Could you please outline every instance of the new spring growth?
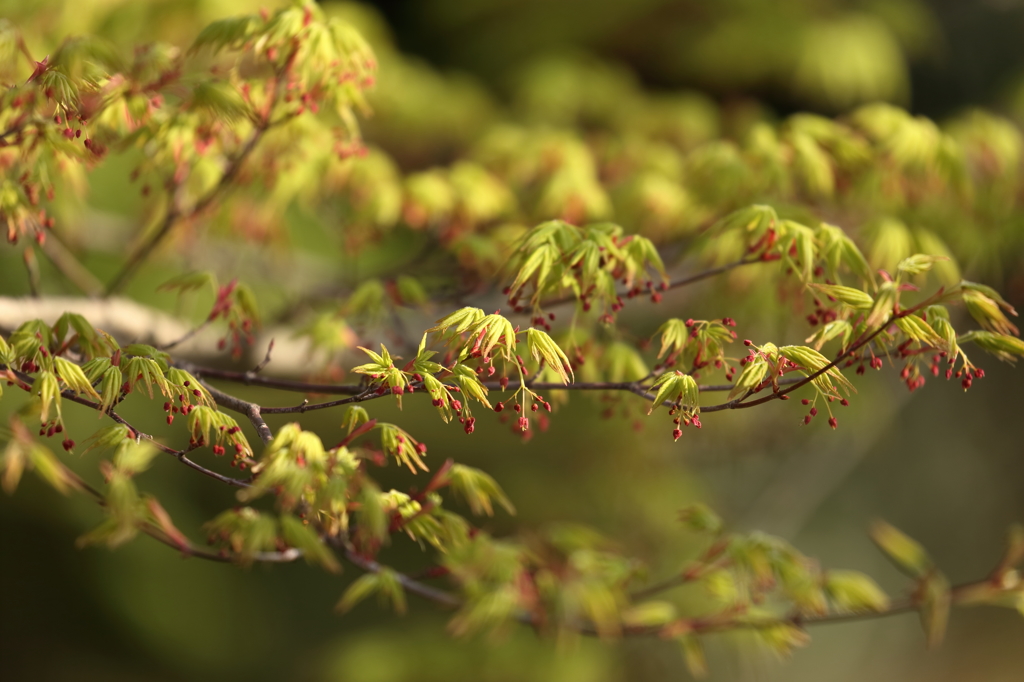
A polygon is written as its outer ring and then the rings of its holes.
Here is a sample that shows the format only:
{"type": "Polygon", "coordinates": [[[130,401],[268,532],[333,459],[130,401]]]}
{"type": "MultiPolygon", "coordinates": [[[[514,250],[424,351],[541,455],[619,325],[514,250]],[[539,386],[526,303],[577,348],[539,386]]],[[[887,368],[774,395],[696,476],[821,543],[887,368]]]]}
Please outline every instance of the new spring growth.
{"type": "Polygon", "coordinates": [[[670,407],[669,415],[674,417],[673,439],[678,440],[682,433],[679,425],[693,425],[700,429],[701,425],[699,418],[699,388],[693,377],[676,370],[663,373],[654,383],[650,389],[655,392],[652,404],[648,411],[648,415],[663,404],[668,403],[670,407]]]}

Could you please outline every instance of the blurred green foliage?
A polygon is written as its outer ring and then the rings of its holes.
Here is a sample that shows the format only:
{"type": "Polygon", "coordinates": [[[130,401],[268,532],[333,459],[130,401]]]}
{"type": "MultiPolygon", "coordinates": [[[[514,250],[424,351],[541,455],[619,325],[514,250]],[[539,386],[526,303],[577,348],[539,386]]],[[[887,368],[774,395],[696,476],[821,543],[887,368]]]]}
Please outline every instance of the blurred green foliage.
{"type": "MultiPolygon", "coordinates": [[[[911,63],[941,50],[940,27],[922,2],[896,2],[498,2],[423,0],[417,32],[445,44],[445,58],[475,72],[448,73],[402,51],[378,11],[352,3],[323,3],[326,14],[353,21],[377,55],[380,77],[368,99],[374,112],[346,158],[336,159],[329,129],[303,121],[269,136],[250,178],[254,184],[219,211],[205,235],[189,228],[176,238],[179,254],[150,262],[127,289],[136,300],[201,321],[217,300],[217,286],[177,299],[156,287],[187,267],[248,282],[270,322],[297,322],[320,355],[305,368],[328,374],[353,365],[355,339],[380,338],[396,319],[416,330],[445,310],[422,309],[429,299],[483,290],[527,226],[552,217],[581,222],[611,219],[660,245],[702,246],[697,233],[735,208],[770,200],[785,219],[838,223],[854,232],[872,266],[890,269],[915,252],[958,256],[935,269],[936,282],[976,279],[995,284],[1021,305],[1024,234],[1020,198],[1023,110],[1011,92],[1007,118],[972,109],[939,124],[878,102],[909,103],[911,63]],[[752,96],[842,116],[779,116],[752,96]]],[[[812,440],[780,411],[724,416],[712,431],[688,432],[685,450],[672,447],[665,434],[624,428],[639,415],[627,397],[573,402],[525,449],[493,421],[486,441],[452,437],[429,407],[408,401],[401,420],[417,437],[500,480],[527,528],[557,520],[591,523],[664,574],[692,558],[700,541],[678,525],[677,509],[709,497],[733,524],[778,532],[827,564],[884,572],[863,536],[869,517],[884,515],[936,550],[934,560],[960,579],[990,568],[1002,543],[995,530],[1020,517],[1020,397],[1014,373],[994,372],[962,402],[951,385],[905,405],[895,381],[871,380],[861,390],[870,397],[844,414],[851,441],[812,440]],[[594,422],[598,408],[627,418],[594,422]]],[[[0,506],[5,549],[1,668],[17,679],[84,679],[534,680],[689,679],[679,655],[655,643],[544,642],[515,627],[492,640],[455,640],[444,633],[445,615],[412,600],[404,620],[364,603],[342,618],[328,608],[357,572],[338,578],[299,566],[254,567],[249,571],[174,559],[173,552],[142,540],[116,551],[71,549],[74,539],[99,522],[100,511],[28,483],[0,506]]],[[[828,669],[835,679],[1015,679],[1021,622],[1000,613],[954,623],[945,648],[926,660],[904,622],[849,626],[780,668],[756,656],[748,635],[728,635],[710,644],[712,679],[817,679],[828,669]],[[834,664],[870,656],[866,665],[834,664]]],[[[155,39],[186,46],[206,23],[253,8],[230,0],[77,3],[5,1],[0,13],[20,29],[32,56],[53,54],[67,34],[101,36],[122,50],[155,39]]],[[[61,234],[91,272],[105,280],[119,268],[139,211],[159,213],[126,179],[149,150],[114,156],[54,206],[61,234]]],[[[766,277],[736,271],[723,289],[703,288],[665,302],[678,317],[740,317],[759,337],[804,338],[808,332],[766,277]]],[[[179,466],[140,477],[182,527],[196,528],[222,508],[218,485],[179,466]]],[[[632,380],[647,370],[635,350],[589,330],[604,349],[601,369],[610,380],[632,380]]],[[[20,253],[6,248],[0,256],[0,288],[5,296],[29,293],[20,253]]],[[[658,307],[622,312],[629,338],[650,336],[661,321],[658,307]]],[[[722,240],[699,257],[714,265],[741,255],[742,243],[722,240]]],[[[162,415],[126,404],[124,414],[148,433],[158,431],[162,415]]],[[[313,412],[305,429],[338,436],[337,416],[313,412]]],[[[45,294],[72,290],[41,258],[45,294]]],[[[420,561],[417,547],[395,547],[395,563],[420,561]]],[[[95,415],[74,414],[67,428],[95,429],[95,415]]],[[[507,516],[482,522],[495,536],[512,529],[507,516]]],[[[374,415],[397,420],[397,409],[380,401],[374,415]]],[[[75,466],[95,471],[99,453],[88,453],[75,466]]],[[[668,264],[691,263],[692,251],[676,250],[668,264]]],[[[695,592],[680,599],[699,608],[708,598],[695,592]]],[[[392,467],[381,476],[384,485],[401,480],[392,467]]],[[[262,402],[269,396],[253,388],[245,396],[262,402]]]]}

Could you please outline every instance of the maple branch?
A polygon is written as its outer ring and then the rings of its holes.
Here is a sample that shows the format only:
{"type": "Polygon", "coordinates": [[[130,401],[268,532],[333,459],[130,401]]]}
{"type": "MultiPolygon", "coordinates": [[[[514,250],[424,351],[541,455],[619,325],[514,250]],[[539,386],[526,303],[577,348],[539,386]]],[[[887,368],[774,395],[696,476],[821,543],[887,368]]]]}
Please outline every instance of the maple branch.
{"type": "Polygon", "coordinates": [[[701,412],[712,412],[730,409],[740,409],[752,407],[777,399],[785,399],[788,394],[810,383],[815,379],[835,368],[843,361],[870,343],[880,334],[899,319],[908,316],[929,305],[944,292],[940,287],[939,291],[915,306],[893,313],[890,318],[870,333],[866,332],[856,341],[838,354],[836,358],[821,368],[790,385],[785,390],[775,391],[770,395],[748,402],[743,402],[751,393],[741,396],[734,400],[717,405],[701,408],[701,412]]]}
{"type": "Polygon", "coordinates": [[[246,416],[252,424],[260,438],[265,444],[269,444],[273,439],[273,433],[260,414],[265,409],[255,403],[249,402],[228,394],[207,383],[201,381],[201,383],[219,405],[246,416]]]}
{"type": "Polygon", "coordinates": [[[126,285],[137,269],[149,256],[158,245],[165,239],[180,220],[194,218],[213,203],[220,193],[226,190],[237,175],[246,159],[252,152],[263,135],[270,126],[269,121],[265,120],[258,124],[242,148],[228,164],[219,182],[185,215],[178,207],[171,205],[155,233],[134,252],[111,281],[103,295],[107,297],[118,292],[126,285]]]}
{"type": "MultiPolygon", "coordinates": [[[[742,608],[702,617],[685,618],[666,625],[624,627],[621,633],[626,636],[671,636],[674,628],[680,630],[680,634],[692,633],[700,634],[749,629],[764,629],[786,624],[801,628],[813,625],[833,624],[887,617],[920,610],[919,597],[912,595],[892,602],[885,609],[865,612],[837,612],[814,615],[793,614],[776,618],[743,618],[742,608]]],[[[432,587],[406,574],[394,570],[359,554],[350,547],[337,543],[333,543],[343,550],[348,561],[366,572],[376,573],[389,569],[406,591],[444,607],[459,608],[465,601],[451,592],[432,587]]],[[[985,594],[993,590],[1007,590],[990,576],[983,579],[954,586],[949,591],[951,606],[978,603],[980,594],[985,594]]],[[[689,576],[685,573],[650,588],[634,593],[633,598],[637,599],[699,579],[699,575],[689,576]]],[[[601,634],[592,623],[584,622],[571,628],[582,635],[595,636],[601,634]]],[[[522,624],[536,625],[535,616],[526,612],[518,612],[513,617],[522,624]]]]}
{"type": "MultiPolygon", "coordinates": [[[[334,384],[298,381],[260,376],[254,371],[240,372],[207,367],[177,360],[174,365],[189,372],[198,378],[218,379],[235,383],[309,394],[358,396],[366,392],[365,384],[334,384]]],[[[529,388],[539,390],[621,390],[633,392],[642,391],[642,381],[626,382],[577,382],[566,385],[559,382],[533,382],[528,380],[525,385],[529,388]]],[[[728,391],[733,388],[733,384],[710,384],[697,386],[701,392],[717,392],[728,391]]],[[[481,383],[490,390],[503,390],[499,381],[486,381],[481,383]]],[[[508,390],[515,390],[523,386],[519,380],[510,380],[507,385],[508,390]]],[[[780,382],[796,382],[797,378],[780,382]]],[[[637,393],[646,397],[651,397],[645,393],[637,393]]]]}

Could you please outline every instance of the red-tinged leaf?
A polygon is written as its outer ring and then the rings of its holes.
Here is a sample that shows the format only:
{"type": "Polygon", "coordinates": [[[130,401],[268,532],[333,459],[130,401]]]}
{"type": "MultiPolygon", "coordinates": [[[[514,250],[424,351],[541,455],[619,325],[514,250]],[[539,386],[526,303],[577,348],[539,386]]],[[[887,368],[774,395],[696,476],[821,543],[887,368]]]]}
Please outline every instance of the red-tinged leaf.
{"type": "Polygon", "coordinates": [[[345,447],[356,439],[374,428],[377,423],[377,419],[371,419],[352,431],[348,436],[339,443],[337,447],[345,447]]]}
{"type": "Polygon", "coordinates": [[[168,538],[184,553],[189,553],[191,549],[190,543],[187,538],[173,523],[169,515],[156,498],[148,497],[146,500],[146,504],[156,523],[168,538]]]}

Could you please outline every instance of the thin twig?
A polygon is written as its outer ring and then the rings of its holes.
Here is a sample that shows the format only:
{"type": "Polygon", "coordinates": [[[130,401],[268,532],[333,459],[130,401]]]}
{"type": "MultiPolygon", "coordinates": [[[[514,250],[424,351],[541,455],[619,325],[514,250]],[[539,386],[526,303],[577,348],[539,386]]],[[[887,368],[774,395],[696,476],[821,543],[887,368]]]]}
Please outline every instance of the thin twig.
{"type": "Polygon", "coordinates": [[[40,276],[39,269],[34,250],[30,245],[23,250],[23,261],[27,271],[30,296],[36,299],[40,298],[40,276]]]}
{"type": "Polygon", "coordinates": [[[102,294],[104,287],[103,283],[92,274],[74,255],[62,242],[51,229],[41,245],[42,252],[61,275],[88,297],[96,297],[102,294]]]}
{"type": "MultiPolygon", "coordinates": [[[[360,384],[334,384],[297,381],[258,376],[255,371],[241,372],[206,367],[179,361],[174,364],[199,378],[218,379],[248,385],[312,394],[331,395],[335,394],[348,395],[359,395],[365,392],[365,386],[360,384]]],[[[642,381],[634,382],[577,382],[566,385],[559,382],[536,382],[526,381],[527,388],[538,390],[623,390],[633,392],[642,389],[642,381]]],[[[730,391],[734,386],[730,384],[709,384],[697,386],[702,393],[730,391]]],[[[503,390],[499,381],[484,381],[483,385],[490,390],[503,390]]],[[[510,380],[507,385],[508,390],[517,390],[522,385],[518,380],[510,380]]],[[[799,379],[781,380],[779,385],[789,382],[795,383],[799,379]]]]}
{"type": "Polygon", "coordinates": [[[370,573],[379,573],[386,569],[391,571],[405,590],[430,601],[448,607],[457,608],[463,604],[463,600],[452,593],[432,587],[412,578],[405,574],[387,568],[376,561],[365,557],[359,554],[353,549],[349,547],[343,547],[346,559],[354,565],[363,570],[370,573]]]}
{"type": "Polygon", "coordinates": [[[366,387],[359,385],[331,384],[304,382],[258,376],[255,371],[241,372],[205,367],[183,362],[176,362],[175,365],[202,379],[218,379],[231,382],[303,393],[329,395],[335,394],[350,395],[358,395],[364,391],[366,387]]]}
{"type": "Polygon", "coordinates": [[[362,402],[390,395],[390,392],[379,393],[375,390],[367,390],[360,394],[346,398],[319,403],[309,404],[308,399],[295,406],[275,407],[268,407],[262,408],[262,412],[266,414],[281,414],[304,413],[308,411],[323,409],[342,405],[362,402]]]}
{"type": "MultiPolygon", "coordinates": [[[[168,536],[164,530],[156,525],[147,521],[139,521],[137,527],[140,531],[167,546],[179,551],[185,556],[221,563],[234,563],[239,558],[226,554],[216,553],[196,548],[190,540],[185,539],[186,546],[168,536]]],[[[263,563],[286,563],[295,561],[302,556],[302,552],[294,547],[282,551],[268,552],[257,552],[252,556],[252,560],[263,563]]],[[[73,479],[73,485],[92,496],[101,507],[107,507],[107,502],[105,496],[70,469],[63,467],[63,473],[73,479]]]]}
{"type": "MultiPolygon", "coordinates": [[[[271,126],[269,112],[258,123],[241,149],[229,162],[218,183],[184,215],[178,208],[172,205],[154,234],[132,254],[117,275],[112,279],[103,296],[109,296],[120,291],[137,269],[166,237],[180,220],[192,219],[203,212],[207,208],[227,189],[238,174],[243,164],[254,150],[262,137],[271,126]]],[[[276,99],[276,94],[270,105],[271,110],[276,99]]],[[[275,94],[280,89],[275,88],[275,94]]]]}
{"type": "Polygon", "coordinates": [[[268,344],[264,359],[251,370],[251,374],[258,374],[271,362],[271,354],[275,345],[275,341],[272,337],[268,344]]]}
{"type": "Polygon", "coordinates": [[[208,326],[213,319],[209,317],[198,325],[192,328],[182,336],[170,342],[159,347],[160,350],[167,351],[189,340],[208,326]]]}
{"type": "Polygon", "coordinates": [[[681,279],[673,281],[668,285],[669,290],[689,285],[745,265],[769,262],[764,260],[761,256],[750,258],[743,258],[737,261],[703,271],[681,279]]]}
{"type": "MultiPolygon", "coordinates": [[[[807,626],[833,624],[893,616],[918,610],[919,605],[913,596],[891,602],[887,608],[877,611],[805,615],[797,613],[777,618],[764,617],[747,619],[740,614],[723,613],[678,621],[688,633],[702,634],[747,629],[765,629],[787,624],[802,628],[807,626]]],[[[465,603],[460,597],[450,592],[429,586],[403,573],[395,571],[359,554],[350,547],[343,546],[346,560],[363,570],[374,574],[389,569],[405,590],[427,600],[448,608],[459,608],[465,603]]],[[[952,605],[973,603],[977,591],[993,587],[992,578],[988,578],[955,586],[950,589],[950,601],[952,605]]],[[[622,634],[626,636],[665,636],[670,626],[636,626],[623,628],[622,634]]],[[[600,634],[592,622],[574,624],[573,629],[581,634],[593,636],[600,634]]],[[[535,616],[526,612],[519,612],[514,615],[516,620],[529,625],[535,625],[535,616]]]]}
{"type": "MultiPolygon", "coordinates": [[[[157,450],[173,456],[187,466],[207,476],[226,484],[236,487],[248,487],[249,483],[243,480],[225,476],[206,468],[187,457],[187,453],[196,448],[177,450],[158,441],[151,435],[144,433],[131,424],[112,409],[104,410],[101,404],[80,396],[68,389],[63,389],[61,393],[62,398],[90,408],[106,415],[117,423],[127,427],[135,438],[148,440],[157,450]]],[[[27,384],[31,384],[34,380],[32,376],[11,369],[17,377],[27,384]]]]}
{"type": "Polygon", "coordinates": [[[835,368],[854,353],[870,343],[887,328],[898,320],[914,313],[930,304],[935,299],[942,295],[944,290],[940,290],[917,305],[892,314],[889,319],[872,332],[863,334],[858,340],[838,354],[836,358],[818,370],[792,384],[785,389],[776,391],[769,395],[749,402],[743,402],[750,394],[742,396],[735,400],[718,405],[701,408],[701,412],[712,412],[729,409],[742,409],[757,406],[773,400],[780,399],[810,383],[815,379],[835,368]]]}

